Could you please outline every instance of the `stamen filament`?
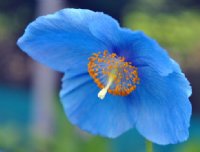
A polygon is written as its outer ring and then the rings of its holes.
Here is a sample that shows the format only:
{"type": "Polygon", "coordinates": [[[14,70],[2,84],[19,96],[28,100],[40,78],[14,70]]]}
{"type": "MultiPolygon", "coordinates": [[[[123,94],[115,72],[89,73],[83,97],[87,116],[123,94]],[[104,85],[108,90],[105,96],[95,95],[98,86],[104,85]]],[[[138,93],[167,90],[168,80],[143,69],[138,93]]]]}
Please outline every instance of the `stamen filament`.
{"type": "Polygon", "coordinates": [[[109,88],[112,84],[114,80],[114,77],[112,76],[110,76],[108,80],[108,82],[105,88],[101,89],[98,94],[98,97],[103,100],[105,98],[105,94],[106,95],[109,88]]]}

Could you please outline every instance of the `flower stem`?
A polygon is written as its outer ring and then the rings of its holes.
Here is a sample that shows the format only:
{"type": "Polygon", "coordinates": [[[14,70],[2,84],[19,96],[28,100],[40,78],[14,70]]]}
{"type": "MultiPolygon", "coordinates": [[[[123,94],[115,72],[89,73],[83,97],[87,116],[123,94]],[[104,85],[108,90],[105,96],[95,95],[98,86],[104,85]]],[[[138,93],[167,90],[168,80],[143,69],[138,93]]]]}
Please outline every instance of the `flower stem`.
{"type": "Polygon", "coordinates": [[[153,143],[150,141],[146,140],[146,152],[153,152],[153,143]]]}

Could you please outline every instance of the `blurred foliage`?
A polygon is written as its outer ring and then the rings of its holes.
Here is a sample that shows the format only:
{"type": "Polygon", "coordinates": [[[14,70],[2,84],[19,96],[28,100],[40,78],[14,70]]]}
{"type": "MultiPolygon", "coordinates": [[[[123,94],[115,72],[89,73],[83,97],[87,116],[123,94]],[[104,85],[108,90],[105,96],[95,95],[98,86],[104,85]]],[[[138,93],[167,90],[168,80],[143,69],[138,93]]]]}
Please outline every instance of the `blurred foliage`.
{"type": "Polygon", "coordinates": [[[191,53],[189,52],[193,50],[199,45],[200,39],[200,19],[199,21],[200,16],[199,14],[191,12],[184,12],[181,14],[174,15],[164,14],[153,14],[155,15],[144,13],[131,13],[126,16],[124,20],[125,25],[135,30],[141,30],[151,37],[152,37],[157,40],[165,47],[172,51],[180,51],[183,53],[191,53]]]}
{"type": "Polygon", "coordinates": [[[0,145],[1,149],[3,147],[5,149],[10,149],[11,147],[16,148],[17,146],[17,144],[20,139],[19,139],[20,137],[19,132],[16,131],[17,129],[11,126],[17,126],[13,124],[14,125],[4,126],[2,127],[1,125],[0,134],[0,145]]]}
{"type": "Polygon", "coordinates": [[[127,11],[128,10],[133,10],[137,12],[141,12],[142,11],[150,13],[174,13],[181,12],[181,11],[190,9],[194,10],[198,10],[200,7],[200,1],[196,0],[152,0],[130,0],[130,3],[125,7],[127,11]]]}
{"type": "Polygon", "coordinates": [[[200,150],[199,139],[195,139],[190,141],[189,142],[182,146],[183,147],[177,148],[177,150],[175,151],[180,152],[200,152],[200,150]]]}
{"type": "MultiPolygon", "coordinates": [[[[0,42],[3,41],[11,40],[18,36],[19,32],[20,32],[21,35],[21,32],[34,16],[35,2],[34,0],[27,0],[29,1],[23,0],[7,0],[5,1],[0,1],[0,42]]],[[[16,41],[15,39],[14,41],[16,41]]]]}
{"type": "Polygon", "coordinates": [[[9,27],[13,24],[11,24],[9,18],[7,18],[7,16],[0,14],[0,41],[1,41],[6,37],[10,37],[12,32],[10,31],[12,31],[12,27],[9,27]]]}

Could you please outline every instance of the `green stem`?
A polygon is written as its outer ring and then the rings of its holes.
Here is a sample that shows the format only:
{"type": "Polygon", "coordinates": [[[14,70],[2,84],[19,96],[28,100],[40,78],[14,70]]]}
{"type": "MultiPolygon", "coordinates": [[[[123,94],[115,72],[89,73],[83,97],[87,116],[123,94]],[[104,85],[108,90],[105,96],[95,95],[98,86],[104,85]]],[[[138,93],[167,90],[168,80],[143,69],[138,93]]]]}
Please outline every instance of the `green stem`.
{"type": "Polygon", "coordinates": [[[153,152],[153,143],[150,141],[146,140],[146,152],[153,152]]]}

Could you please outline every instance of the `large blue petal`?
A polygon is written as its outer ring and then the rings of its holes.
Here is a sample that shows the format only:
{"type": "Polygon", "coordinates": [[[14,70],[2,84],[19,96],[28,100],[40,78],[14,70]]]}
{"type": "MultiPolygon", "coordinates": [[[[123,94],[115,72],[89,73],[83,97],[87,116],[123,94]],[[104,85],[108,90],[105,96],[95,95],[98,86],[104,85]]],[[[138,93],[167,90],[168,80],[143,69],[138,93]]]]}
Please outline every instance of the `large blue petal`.
{"type": "Polygon", "coordinates": [[[173,66],[173,70],[176,74],[180,75],[180,76],[184,82],[182,83],[182,87],[188,96],[189,97],[190,97],[192,93],[192,89],[190,85],[190,84],[186,78],[184,73],[182,73],[182,71],[179,65],[175,60],[171,58],[171,61],[173,66]]]}
{"type": "Polygon", "coordinates": [[[84,66],[87,65],[88,58],[92,53],[105,50],[111,50],[110,45],[106,45],[109,43],[104,42],[104,38],[101,39],[98,35],[96,31],[102,31],[106,29],[109,35],[114,35],[113,33],[118,29],[118,25],[116,21],[110,17],[102,13],[94,12],[89,10],[75,9],[65,9],[53,14],[41,17],[40,17],[33,22],[26,28],[25,33],[17,42],[20,48],[36,60],[53,68],[60,71],[64,71],[70,67],[84,66]]]}
{"type": "Polygon", "coordinates": [[[91,133],[99,135],[113,138],[118,136],[134,126],[135,120],[132,103],[129,96],[125,97],[114,96],[109,94],[107,94],[104,100],[100,100],[97,95],[100,90],[93,81],[87,73],[77,73],[71,72],[66,73],[63,79],[63,83],[62,90],[60,94],[63,106],[66,114],[71,122],[79,127],[83,130],[87,131],[91,133]]]}
{"type": "Polygon", "coordinates": [[[158,73],[148,67],[139,68],[139,74],[141,81],[137,88],[135,92],[132,93],[132,97],[134,101],[134,107],[137,114],[136,127],[140,133],[148,139],[156,143],[161,144],[166,144],[175,143],[183,141],[187,139],[189,134],[188,131],[191,114],[191,106],[190,102],[188,98],[191,94],[191,88],[187,80],[183,74],[174,72],[165,77],[160,76],[158,73]]]}
{"type": "Polygon", "coordinates": [[[109,46],[108,49],[108,51],[113,52],[117,49],[119,49],[117,44],[119,43],[121,39],[120,30],[121,29],[117,21],[116,20],[109,16],[108,15],[106,20],[105,21],[105,16],[101,15],[98,16],[99,19],[92,22],[91,23],[89,27],[92,34],[97,38],[102,41],[107,45],[105,46],[109,46]]]}
{"type": "Polygon", "coordinates": [[[154,40],[147,36],[142,32],[134,32],[130,30],[126,29],[121,29],[121,35],[120,33],[121,42],[120,40],[117,47],[121,49],[116,52],[118,55],[126,57],[127,60],[132,62],[135,66],[139,67],[140,66],[149,66],[155,70],[162,75],[167,75],[172,72],[173,72],[173,66],[169,56],[165,50],[154,40]]]}

